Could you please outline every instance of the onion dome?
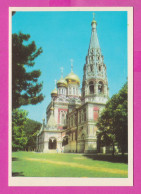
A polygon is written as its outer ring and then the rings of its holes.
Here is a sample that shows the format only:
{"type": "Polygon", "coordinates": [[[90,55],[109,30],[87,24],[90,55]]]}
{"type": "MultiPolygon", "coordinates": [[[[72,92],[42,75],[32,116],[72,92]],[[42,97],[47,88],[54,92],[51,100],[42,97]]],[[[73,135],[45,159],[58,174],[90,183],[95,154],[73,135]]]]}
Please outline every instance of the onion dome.
{"type": "Polygon", "coordinates": [[[92,24],[97,22],[96,21],[94,18],[92,21],[92,24]]]}
{"type": "Polygon", "coordinates": [[[68,82],[69,83],[75,83],[80,85],[80,81],[79,77],[75,74],[74,74],[72,70],[71,73],[68,74],[65,78],[68,82]]]}
{"type": "Polygon", "coordinates": [[[57,97],[57,89],[55,88],[51,93],[52,98],[53,97],[57,97]]]}
{"type": "Polygon", "coordinates": [[[67,87],[67,82],[62,76],[61,79],[57,81],[57,87],[67,87]]]}
{"type": "Polygon", "coordinates": [[[79,77],[75,74],[74,75],[73,68],[73,59],[69,60],[71,61],[71,72],[65,77],[65,81],[66,79],[68,83],[72,83],[79,84],[80,86],[80,81],[79,77]]]}

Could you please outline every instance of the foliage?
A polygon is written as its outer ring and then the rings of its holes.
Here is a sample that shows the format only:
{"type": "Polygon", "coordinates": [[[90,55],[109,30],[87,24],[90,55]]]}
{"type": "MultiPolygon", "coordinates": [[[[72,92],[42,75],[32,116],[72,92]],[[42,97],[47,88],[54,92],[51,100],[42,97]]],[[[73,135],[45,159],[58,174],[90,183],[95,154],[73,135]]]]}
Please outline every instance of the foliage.
{"type": "Polygon", "coordinates": [[[37,133],[38,133],[41,126],[41,123],[38,122],[27,118],[27,112],[23,110],[18,109],[14,109],[12,113],[12,149],[13,151],[24,150],[35,150],[36,146],[36,139],[37,133]]]}
{"type": "Polygon", "coordinates": [[[12,150],[15,151],[20,150],[24,150],[26,144],[28,139],[27,138],[26,133],[25,135],[24,127],[27,121],[27,112],[23,110],[15,109],[14,109],[12,113],[12,150]]]}
{"type": "Polygon", "coordinates": [[[23,105],[33,104],[37,104],[37,103],[42,101],[44,97],[43,96],[41,92],[42,87],[42,83],[38,83],[38,78],[39,78],[41,74],[40,70],[34,70],[29,72],[27,71],[27,67],[33,67],[35,64],[34,60],[37,57],[42,53],[42,48],[37,49],[34,41],[33,41],[29,44],[23,44],[30,39],[30,35],[26,34],[18,33],[20,34],[13,34],[12,37],[12,100],[12,109],[18,108],[23,105]]]}
{"type": "Polygon", "coordinates": [[[118,93],[119,94],[116,94],[110,99],[106,105],[104,110],[101,114],[98,121],[97,126],[99,130],[98,134],[98,138],[101,140],[101,144],[107,145],[111,145],[112,144],[114,149],[114,145],[116,141],[117,142],[121,149],[122,153],[124,153],[127,151],[128,145],[128,124],[127,120],[128,116],[127,105],[127,82],[118,93]]]}
{"type": "Polygon", "coordinates": [[[25,148],[28,152],[28,150],[32,151],[30,150],[35,150],[36,146],[36,140],[37,134],[39,131],[41,127],[41,123],[38,122],[30,119],[29,118],[24,127],[24,130],[26,134],[27,138],[27,142],[25,148]]]}

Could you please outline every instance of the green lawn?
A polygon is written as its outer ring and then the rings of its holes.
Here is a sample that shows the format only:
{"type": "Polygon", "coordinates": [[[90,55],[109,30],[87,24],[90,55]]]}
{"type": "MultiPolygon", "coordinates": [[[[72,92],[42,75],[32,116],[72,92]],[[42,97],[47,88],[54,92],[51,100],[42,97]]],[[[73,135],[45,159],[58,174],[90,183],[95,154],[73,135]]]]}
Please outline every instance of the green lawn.
{"type": "Polygon", "coordinates": [[[128,177],[128,165],[123,163],[115,163],[103,161],[95,160],[82,155],[83,154],[48,154],[44,153],[24,152],[13,152],[12,157],[12,176],[38,177],[116,177],[121,178],[128,177]]]}

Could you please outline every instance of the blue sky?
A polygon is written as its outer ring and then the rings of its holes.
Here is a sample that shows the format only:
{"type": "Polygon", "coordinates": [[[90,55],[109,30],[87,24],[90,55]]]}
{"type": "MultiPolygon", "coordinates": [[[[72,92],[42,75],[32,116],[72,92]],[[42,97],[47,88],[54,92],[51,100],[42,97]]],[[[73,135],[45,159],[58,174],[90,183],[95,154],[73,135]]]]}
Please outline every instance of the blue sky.
{"type": "MultiPolygon", "coordinates": [[[[91,22],[93,17],[92,12],[87,11],[77,12],[79,11],[61,12],[54,11],[52,12],[17,12],[12,18],[12,33],[16,33],[21,32],[26,34],[30,34],[31,37],[29,41],[30,43],[33,39],[38,47],[42,47],[43,52],[35,61],[36,63],[33,69],[40,69],[42,73],[39,81],[43,81],[43,89],[42,91],[45,96],[44,101],[36,105],[21,106],[21,108],[26,110],[29,112],[28,117],[35,120],[42,122],[42,118],[45,117],[46,109],[47,105],[49,104],[51,99],[50,94],[55,86],[54,79],[59,80],[61,75],[60,71],[60,67],[64,67],[64,77],[69,73],[71,69],[70,64],[70,59],[74,59],[74,66],[73,71],[79,76],[82,84],[83,71],[83,67],[85,63],[85,58],[87,54],[91,35],[91,22]]],[[[104,61],[107,67],[107,72],[110,95],[110,98],[113,94],[117,93],[126,81],[127,79],[127,12],[123,11],[102,11],[95,11],[95,19],[97,22],[97,32],[100,45],[102,52],[104,56],[104,61]]]]}

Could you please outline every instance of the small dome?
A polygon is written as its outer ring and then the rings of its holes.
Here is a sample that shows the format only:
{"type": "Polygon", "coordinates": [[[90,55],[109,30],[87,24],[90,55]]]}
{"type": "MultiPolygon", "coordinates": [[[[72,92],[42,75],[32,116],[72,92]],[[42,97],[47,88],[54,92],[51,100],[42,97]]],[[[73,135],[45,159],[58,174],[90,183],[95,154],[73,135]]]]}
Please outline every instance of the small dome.
{"type": "Polygon", "coordinates": [[[54,96],[52,97],[57,96],[57,89],[56,88],[51,92],[51,96],[54,96]]]}
{"type": "Polygon", "coordinates": [[[69,83],[71,81],[78,84],[80,84],[80,80],[78,76],[72,72],[68,74],[65,78],[69,83]]]}
{"type": "Polygon", "coordinates": [[[61,78],[61,79],[57,81],[57,87],[67,87],[67,83],[65,79],[62,77],[61,78]]]}
{"type": "Polygon", "coordinates": [[[92,24],[97,22],[93,19],[92,24]]]}

